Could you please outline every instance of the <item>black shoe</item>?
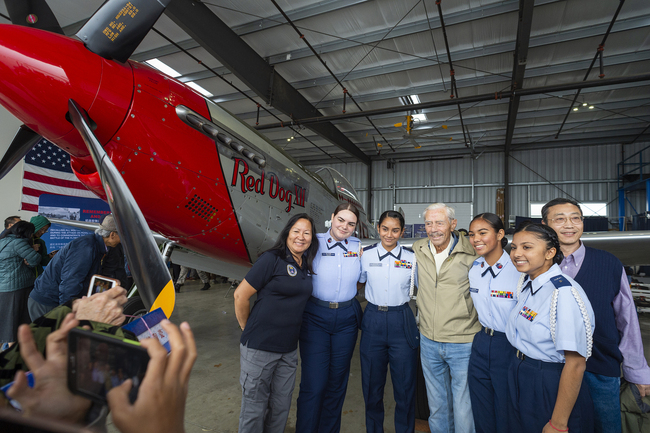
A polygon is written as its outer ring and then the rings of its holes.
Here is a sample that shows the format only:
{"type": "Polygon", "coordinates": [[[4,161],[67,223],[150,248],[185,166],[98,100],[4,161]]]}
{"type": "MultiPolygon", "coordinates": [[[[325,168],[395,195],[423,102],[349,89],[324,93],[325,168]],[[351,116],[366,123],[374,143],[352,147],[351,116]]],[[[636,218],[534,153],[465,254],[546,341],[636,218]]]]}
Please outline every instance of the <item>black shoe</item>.
{"type": "Polygon", "coordinates": [[[174,284],[175,291],[176,293],[180,293],[180,288],[184,285],[182,284],[176,284],[175,286],[174,284]]]}
{"type": "Polygon", "coordinates": [[[208,281],[207,283],[205,283],[203,287],[199,290],[204,291],[210,290],[209,289],[211,286],[208,281]]]}

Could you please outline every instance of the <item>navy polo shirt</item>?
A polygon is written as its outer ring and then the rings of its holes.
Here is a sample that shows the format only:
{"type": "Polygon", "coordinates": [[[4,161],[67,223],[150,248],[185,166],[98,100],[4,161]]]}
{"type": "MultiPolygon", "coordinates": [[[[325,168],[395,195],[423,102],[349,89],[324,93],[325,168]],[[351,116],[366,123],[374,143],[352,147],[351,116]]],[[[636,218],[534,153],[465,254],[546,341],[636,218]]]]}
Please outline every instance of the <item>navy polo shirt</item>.
{"type": "Polygon", "coordinates": [[[257,297],[240,340],[242,344],[254,349],[278,353],[287,353],[296,350],[297,346],[304,308],[312,293],[312,280],[311,275],[306,268],[306,259],[303,255],[303,268],[299,267],[288,250],[284,253],[274,250],[263,253],[244,278],[257,292],[257,297]]]}

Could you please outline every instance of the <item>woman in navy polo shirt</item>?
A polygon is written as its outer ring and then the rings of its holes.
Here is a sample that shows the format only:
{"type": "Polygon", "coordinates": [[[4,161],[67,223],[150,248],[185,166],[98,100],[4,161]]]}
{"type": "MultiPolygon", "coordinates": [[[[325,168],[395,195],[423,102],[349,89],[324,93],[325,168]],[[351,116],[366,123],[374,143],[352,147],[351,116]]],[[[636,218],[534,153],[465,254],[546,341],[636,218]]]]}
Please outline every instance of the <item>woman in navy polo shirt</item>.
{"type": "Polygon", "coordinates": [[[509,367],[508,386],[513,408],[514,432],[525,431],[549,433],[564,432],[593,432],[593,405],[583,376],[587,359],[591,355],[594,324],[594,313],[588,298],[577,282],[562,273],[558,265],[564,259],[556,232],[546,225],[525,223],[515,232],[511,247],[511,258],[518,270],[528,275],[517,288],[517,304],[510,314],[506,329],[507,338],[517,351],[509,367]]]}
{"type": "Polygon", "coordinates": [[[239,424],[239,433],[253,432],[278,433],[284,432],[291,403],[298,363],[297,346],[304,308],[312,292],[312,267],[318,248],[313,218],[304,213],[292,216],[272,248],[260,256],[234,293],[236,316],[242,330],[240,349],[242,400],[239,424]],[[257,300],[250,311],[250,298],[257,292],[257,300]]]}
{"type": "Polygon", "coordinates": [[[478,433],[506,433],[512,431],[509,427],[509,420],[511,413],[508,390],[508,367],[516,351],[508,341],[505,334],[507,321],[511,311],[516,304],[515,294],[518,282],[522,274],[516,269],[504,248],[507,244],[504,225],[500,218],[492,213],[484,213],[476,216],[469,225],[469,240],[479,256],[469,271],[470,293],[483,329],[474,336],[468,369],[468,382],[475,426],[478,433]]]}
{"type": "Polygon", "coordinates": [[[415,402],[419,339],[419,333],[413,312],[408,305],[413,288],[417,283],[417,274],[415,270],[415,256],[412,250],[401,246],[398,241],[404,231],[405,220],[401,213],[393,211],[386,211],[380,216],[378,227],[381,242],[364,248],[364,253],[361,260],[362,268],[359,282],[365,285],[365,296],[368,302],[364,312],[361,328],[360,354],[363,392],[366,411],[366,432],[371,433],[382,433],[384,429],[384,410],[383,399],[388,367],[390,365],[395,403],[394,425],[396,433],[406,433],[413,432],[415,427],[415,402]]]}
{"type": "Polygon", "coordinates": [[[301,376],[300,392],[297,403],[297,415],[296,432],[304,433],[317,432],[340,432],[341,416],[349,375],[351,358],[356,344],[362,312],[359,302],[355,299],[360,271],[360,240],[352,236],[358,223],[359,210],[351,203],[341,203],[332,214],[330,231],[318,235],[319,247],[314,263],[313,294],[306,306],[300,334],[301,376]]]}

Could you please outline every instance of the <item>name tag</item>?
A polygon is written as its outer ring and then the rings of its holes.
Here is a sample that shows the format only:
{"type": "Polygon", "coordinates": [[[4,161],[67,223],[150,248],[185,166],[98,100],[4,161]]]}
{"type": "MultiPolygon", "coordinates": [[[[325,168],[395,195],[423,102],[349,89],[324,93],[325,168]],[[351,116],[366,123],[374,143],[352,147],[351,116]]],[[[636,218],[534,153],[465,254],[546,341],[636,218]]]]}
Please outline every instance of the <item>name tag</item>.
{"type": "Polygon", "coordinates": [[[343,257],[359,257],[359,253],[356,251],[349,251],[345,253],[344,252],[343,257]]]}
{"type": "Polygon", "coordinates": [[[399,260],[401,261],[396,260],[394,263],[394,267],[396,268],[400,268],[411,269],[412,267],[412,263],[405,260],[399,260]]]}
{"type": "Polygon", "coordinates": [[[322,256],[335,256],[335,253],[322,253],[322,256]]]}
{"type": "Polygon", "coordinates": [[[500,291],[492,290],[491,293],[491,297],[500,298],[513,299],[513,292],[504,291],[500,291]]]}
{"type": "Polygon", "coordinates": [[[372,267],[382,267],[382,263],[369,263],[369,266],[372,267]]]}
{"type": "Polygon", "coordinates": [[[479,289],[477,288],[472,288],[470,287],[469,289],[470,293],[478,293],[479,291],[479,289]]]}
{"type": "Polygon", "coordinates": [[[520,315],[531,322],[534,320],[538,313],[528,308],[529,307],[524,306],[522,310],[519,312],[519,316],[520,315]]]}

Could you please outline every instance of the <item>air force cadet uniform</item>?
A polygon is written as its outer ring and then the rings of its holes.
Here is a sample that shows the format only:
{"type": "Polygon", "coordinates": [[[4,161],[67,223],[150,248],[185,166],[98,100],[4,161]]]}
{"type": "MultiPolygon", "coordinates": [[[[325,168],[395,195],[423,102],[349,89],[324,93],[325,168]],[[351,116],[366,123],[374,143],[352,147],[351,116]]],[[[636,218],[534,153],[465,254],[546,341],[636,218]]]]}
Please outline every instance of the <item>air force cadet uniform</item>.
{"type": "Polygon", "coordinates": [[[361,306],[355,298],[360,271],[360,241],[355,236],[339,242],[333,239],[329,232],[318,235],[319,249],[313,264],[315,275],[312,276],[313,289],[312,296],[306,306],[300,333],[300,349],[302,370],[300,389],[297,405],[297,416],[296,431],[303,433],[316,432],[338,432],[340,428],[342,407],[346,392],[349,375],[351,358],[355,347],[362,314],[361,306]]]}
{"type": "Polygon", "coordinates": [[[414,432],[416,377],[419,341],[419,334],[413,313],[409,305],[412,277],[417,285],[417,274],[415,270],[415,256],[412,250],[402,247],[398,244],[388,253],[380,243],[365,248],[361,261],[361,274],[359,282],[366,283],[365,296],[368,301],[363,317],[361,328],[362,332],[360,347],[363,392],[366,409],[366,430],[370,433],[383,433],[384,410],[383,399],[388,364],[390,364],[395,403],[395,433],[414,432]]]}
{"type": "MultiPolygon", "coordinates": [[[[517,351],[509,370],[508,386],[515,413],[516,431],[541,431],[551,417],[556,402],[561,374],[565,363],[564,351],[574,351],[587,358],[591,355],[594,320],[594,313],[585,292],[573,279],[561,273],[560,268],[555,263],[548,271],[531,281],[528,277],[523,281],[517,304],[510,314],[506,330],[507,338],[517,351]]],[[[593,406],[584,380],[568,423],[569,432],[593,432],[593,406]]]]}
{"type": "Polygon", "coordinates": [[[469,272],[470,294],[482,328],[476,335],[473,341],[468,370],[468,380],[473,414],[477,432],[506,432],[511,431],[508,426],[511,415],[507,382],[508,368],[516,351],[508,341],[505,334],[507,321],[516,303],[516,290],[521,274],[514,266],[505,250],[495,265],[489,266],[482,256],[476,260],[469,272]]]}

